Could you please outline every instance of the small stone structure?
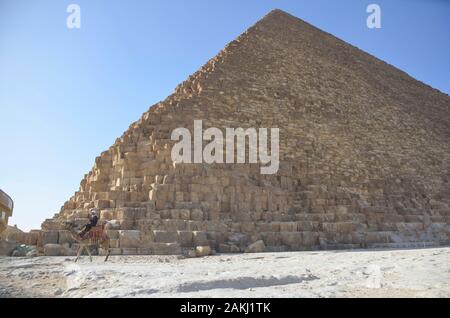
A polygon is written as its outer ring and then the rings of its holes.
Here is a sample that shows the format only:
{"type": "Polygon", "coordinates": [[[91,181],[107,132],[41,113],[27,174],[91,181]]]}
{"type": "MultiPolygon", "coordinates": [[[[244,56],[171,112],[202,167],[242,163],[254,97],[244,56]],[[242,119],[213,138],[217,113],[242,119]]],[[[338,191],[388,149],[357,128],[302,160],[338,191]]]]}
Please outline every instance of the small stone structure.
{"type": "Polygon", "coordinates": [[[3,191],[0,188],[0,234],[7,229],[8,225],[8,220],[12,215],[13,210],[14,206],[13,200],[3,191]]]}

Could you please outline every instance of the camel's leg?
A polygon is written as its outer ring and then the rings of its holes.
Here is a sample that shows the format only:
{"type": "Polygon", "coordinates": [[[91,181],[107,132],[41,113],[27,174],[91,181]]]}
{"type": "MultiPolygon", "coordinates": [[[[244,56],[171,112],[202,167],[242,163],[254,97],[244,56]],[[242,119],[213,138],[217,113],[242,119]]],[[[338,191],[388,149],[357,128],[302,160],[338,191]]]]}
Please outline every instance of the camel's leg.
{"type": "Polygon", "coordinates": [[[108,247],[107,252],[107,254],[105,258],[104,262],[108,262],[107,261],[110,255],[110,250],[108,247]]]}
{"type": "Polygon", "coordinates": [[[76,263],[79,258],[81,254],[83,247],[81,244],[78,248],[77,255],[75,261],[76,263]]]}
{"type": "Polygon", "coordinates": [[[110,245],[108,241],[105,245],[106,251],[106,256],[104,262],[107,262],[108,259],[110,254],[110,245]]]}
{"type": "Polygon", "coordinates": [[[90,262],[92,262],[92,256],[90,250],[88,246],[86,246],[86,250],[90,258],[90,262]]]}

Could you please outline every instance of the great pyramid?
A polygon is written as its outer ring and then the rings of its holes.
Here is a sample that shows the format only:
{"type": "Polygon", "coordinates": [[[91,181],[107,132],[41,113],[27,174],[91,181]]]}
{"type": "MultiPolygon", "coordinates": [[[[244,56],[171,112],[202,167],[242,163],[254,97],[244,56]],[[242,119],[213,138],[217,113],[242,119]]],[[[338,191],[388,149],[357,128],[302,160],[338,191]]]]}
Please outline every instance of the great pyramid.
{"type": "Polygon", "coordinates": [[[413,246],[448,244],[450,237],[450,97],[414,79],[392,66],[280,10],[274,10],[236,39],[181,85],[165,100],[153,106],[106,151],[96,158],[94,168],[81,180],[80,189],[64,205],[59,214],[43,223],[39,244],[58,243],[70,250],[72,242],[59,221],[68,219],[81,224],[86,223],[88,210],[96,206],[101,212],[101,220],[114,220],[108,232],[116,254],[180,254],[184,249],[207,245],[219,252],[243,252],[250,244],[263,240],[266,251],[413,246]],[[280,168],[276,175],[261,175],[258,164],[175,164],[171,158],[171,132],[178,127],[193,128],[194,120],[203,120],[204,129],[211,127],[280,127],[280,168]]]}

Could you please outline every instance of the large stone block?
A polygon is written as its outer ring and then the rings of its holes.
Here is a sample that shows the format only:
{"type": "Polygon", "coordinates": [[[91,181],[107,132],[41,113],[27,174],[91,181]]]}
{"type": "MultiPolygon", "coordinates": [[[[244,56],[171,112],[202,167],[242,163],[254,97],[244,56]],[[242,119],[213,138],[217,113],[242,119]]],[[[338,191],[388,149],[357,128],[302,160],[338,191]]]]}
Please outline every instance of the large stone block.
{"type": "Polygon", "coordinates": [[[136,230],[120,230],[119,233],[120,247],[123,248],[135,248],[140,247],[141,243],[141,232],[136,230]]]}
{"type": "Polygon", "coordinates": [[[281,236],[279,232],[262,232],[261,235],[266,246],[276,246],[280,244],[281,244],[281,236]]]}
{"type": "Polygon", "coordinates": [[[110,247],[113,248],[120,248],[120,240],[118,239],[110,239],[110,247]]]}
{"type": "Polygon", "coordinates": [[[311,232],[305,231],[307,232],[302,232],[302,245],[305,247],[311,247],[320,245],[319,242],[319,233],[317,232],[311,232]]]}
{"type": "Polygon", "coordinates": [[[116,209],[105,209],[100,211],[100,219],[102,220],[106,220],[108,221],[113,220],[117,218],[117,214],[115,210],[116,209]]]}
{"type": "Polygon", "coordinates": [[[339,233],[343,233],[348,234],[354,232],[354,231],[356,228],[356,224],[355,224],[352,222],[338,222],[340,223],[336,223],[336,231],[339,233]]]}
{"type": "Polygon", "coordinates": [[[289,246],[292,250],[299,249],[302,245],[302,233],[300,232],[281,232],[281,240],[283,245],[289,246]]]}
{"type": "Polygon", "coordinates": [[[179,218],[183,220],[190,220],[190,214],[191,214],[190,210],[186,209],[182,209],[180,210],[179,211],[179,218]]]}
{"type": "Polygon", "coordinates": [[[281,222],[280,225],[280,232],[292,232],[297,231],[297,223],[295,222],[281,222]]]}
{"type": "Polygon", "coordinates": [[[63,256],[65,255],[65,251],[62,245],[58,244],[45,244],[44,247],[44,255],[47,256],[63,256]]]}
{"type": "Polygon", "coordinates": [[[194,231],[193,234],[193,242],[195,246],[203,246],[208,245],[208,242],[206,232],[200,231],[194,231]]]}
{"type": "Polygon", "coordinates": [[[153,255],[181,255],[181,246],[177,243],[152,243],[150,247],[151,250],[153,255]]]}
{"type": "Polygon", "coordinates": [[[136,248],[122,248],[122,255],[138,255],[138,249],[136,248]]]}
{"type": "Polygon", "coordinates": [[[108,200],[95,200],[94,203],[95,208],[100,209],[105,209],[110,207],[110,201],[108,200]]]}
{"type": "Polygon", "coordinates": [[[122,255],[122,249],[120,248],[111,248],[110,251],[110,255],[122,255]]]}
{"type": "Polygon", "coordinates": [[[197,246],[195,250],[195,253],[197,257],[202,257],[211,255],[212,251],[210,246],[197,246]]]}
{"type": "Polygon", "coordinates": [[[48,219],[44,221],[41,226],[43,231],[56,231],[60,229],[61,229],[61,224],[56,220],[50,219],[48,219]]]}
{"type": "Polygon", "coordinates": [[[245,252],[248,253],[261,253],[265,252],[266,248],[264,241],[260,240],[251,244],[246,248],[245,252]]]}
{"type": "Polygon", "coordinates": [[[0,240],[0,256],[10,256],[14,250],[18,245],[17,243],[8,241],[0,240]]]}
{"type": "Polygon", "coordinates": [[[198,209],[193,209],[191,212],[190,216],[191,220],[196,221],[202,221],[204,218],[204,214],[202,210],[198,209]]]}
{"type": "Polygon", "coordinates": [[[137,248],[137,254],[140,255],[152,255],[152,251],[150,247],[143,247],[141,248],[137,248]]]}
{"type": "Polygon", "coordinates": [[[155,230],[153,233],[154,242],[157,243],[174,243],[178,241],[178,233],[176,232],[172,232],[155,230]]]}
{"type": "Polygon", "coordinates": [[[119,230],[121,227],[121,222],[118,220],[111,220],[106,223],[105,228],[107,230],[119,230]]]}
{"type": "Polygon", "coordinates": [[[106,230],[106,232],[107,236],[111,239],[119,239],[119,230],[115,230],[110,229],[106,230]]]}
{"type": "Polygon", "coordinates": [[[60,231],[54,230],[50,231],[43,231],[42,234],[42,245],[53,244],[58,244],[59,232],[60,231]]]}
{"type": "Polygon", "coordinates": [[[178,241],[182,247],[192,247],[194,243],[193,242],[193,232],[189,231],[178,231],[178,241]]]}
{"type": "Polygon", "coordinates": [[[131,221],[133,220],[145,218],[147,212],[146,208],[125,207],[117,209],[116,210],[116,215],[118,220],[125,221],[131,221]]]}

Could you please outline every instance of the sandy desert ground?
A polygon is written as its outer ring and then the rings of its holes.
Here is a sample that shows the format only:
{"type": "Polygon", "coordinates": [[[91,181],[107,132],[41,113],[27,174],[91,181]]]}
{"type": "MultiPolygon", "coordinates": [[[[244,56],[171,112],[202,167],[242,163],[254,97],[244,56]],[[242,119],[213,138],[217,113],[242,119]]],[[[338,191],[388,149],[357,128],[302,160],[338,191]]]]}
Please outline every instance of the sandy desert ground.
{"type": "Polygon", "coordinates": [[[382,250],[332,251],[222,255],[190,259],[180,259],[174,256],[114,256],[105,264],[102,257],[95,257],[92,264],[86,256],[76,264],[73,257],[0,258],[0,297],[200,297],[415,297],[450,297],[450,248],[439,248],[404,250],[382,250]]]}

